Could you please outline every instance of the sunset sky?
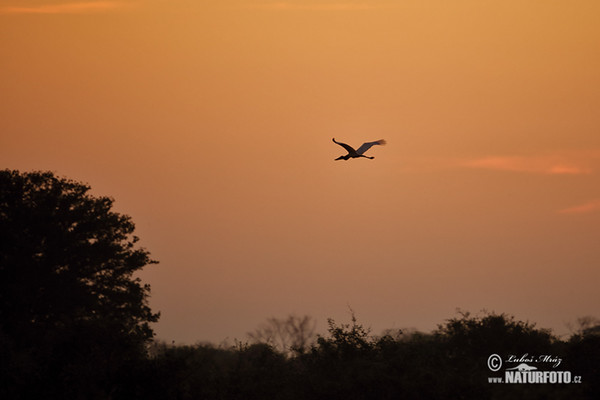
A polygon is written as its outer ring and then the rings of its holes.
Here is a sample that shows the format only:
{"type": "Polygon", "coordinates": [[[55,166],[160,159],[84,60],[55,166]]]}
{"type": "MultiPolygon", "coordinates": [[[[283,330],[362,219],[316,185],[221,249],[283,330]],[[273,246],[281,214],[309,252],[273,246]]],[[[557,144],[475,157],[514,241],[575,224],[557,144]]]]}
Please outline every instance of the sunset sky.
{"type": "Polygon", "coordinates": [[[24,171],[45,170],[92,185],[94,194],[114,197],[116,210],[133,217],[141,242],[161,264],[148,266],[139,276],[152,286],[151,307],[163,315],[155,328],[159,339],[184,343],[241,339],[267,318],[306,314],[315,318],[322,333],[328,317],[347,323],[351,306],[360,321],[377,334],[386,328],[415,328],[428,332],[457,310],[505,312],[561,334],[570,332],[564,324],[584,315],[600,316],[600,2],[593,0],[321,0],[118,0],[112,1],[0,0],[0,167],[24,171]],[[368,150],[375,159],[332,160],[345,153],[331,138],[353,145],[384,138],[388,144],[368,150]]]}

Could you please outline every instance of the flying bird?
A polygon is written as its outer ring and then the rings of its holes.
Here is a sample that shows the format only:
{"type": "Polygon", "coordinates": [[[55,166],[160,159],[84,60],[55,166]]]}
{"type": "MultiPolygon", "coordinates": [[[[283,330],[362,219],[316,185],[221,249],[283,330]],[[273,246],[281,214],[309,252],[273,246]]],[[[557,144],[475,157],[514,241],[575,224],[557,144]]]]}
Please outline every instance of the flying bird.
{"type": "Polygon", "coordinates": [[[348,151],[348,154],[339,157],[334,160],[347,160],[351,158],[358,158],[362,157],[370,159],[374,159],[374,157],[365,156],[364,153],[374,145],[385,145],[386,141],[382,139],[376,141],[363,143],[359,148],[355,150],[354,148],[344,143],[336,141],[333,137],[333,142],[341,146],[348,151]]]}

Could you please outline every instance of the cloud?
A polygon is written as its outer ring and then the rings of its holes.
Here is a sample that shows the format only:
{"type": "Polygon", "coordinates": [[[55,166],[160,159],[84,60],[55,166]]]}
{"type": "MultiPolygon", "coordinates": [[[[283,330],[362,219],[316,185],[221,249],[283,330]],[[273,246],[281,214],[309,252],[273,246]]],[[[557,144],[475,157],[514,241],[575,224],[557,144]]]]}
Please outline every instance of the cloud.
{"type": "Polygon", "coordinates": [[[600,211],[600,198],[592,201],[571,207],[560,210],[559,209],[559,213],[566,214],[580,214],[593,212],[600,211]]]}
{"type": "Polygon", "coordinates": [[[279,10],[297,10],[320,11],[334,11],[357,10],[377,9],[390,6],[387,4],[375,4],[367,2],[307,2],[273,2],[269,3],[255,4],[247,7],[260,9],[279,10]]]}
{"type": "Polygon", "coordinates": [[[592,160],[598,157],[585,157],[584,154],[572,154],[568,155],[552,155],[530,156],[505,156],[487,157],[464,160],[458,163],[463,167],[476,168],[532,173],[556,175],[572,175],[591,174],[593,170],[590,165],[592,160]]]}
{"type": "Polygon", "coordinates": [[[113,1],[92,1],[88,2],[77,2],[39,5],[22,7],[14,6],[0,7],[0,14],[79,14],[99,12],[121,8],[125,5],[123,2],[113,1]]]}

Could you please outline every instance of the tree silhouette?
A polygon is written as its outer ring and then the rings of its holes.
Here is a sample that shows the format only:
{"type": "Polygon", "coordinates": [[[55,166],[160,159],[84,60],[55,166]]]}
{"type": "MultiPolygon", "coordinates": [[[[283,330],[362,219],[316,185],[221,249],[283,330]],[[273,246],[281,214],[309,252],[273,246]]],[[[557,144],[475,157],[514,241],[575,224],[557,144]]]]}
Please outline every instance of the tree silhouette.
{"type": "Polygon", "coordinates": [[[254,342],[268,344],[281,353],[288,355],[304,353],[314,341],[316,337],[315,331],[316,323],[310,316],[299,317],[295,315],[289,315],[287,318],[283,319],[273,317],[268,319],[263,323],[253,332],[248,333],[248,337],[254,342]]]}
{"type": "MultiPolygon", "coordinates": [[[[111,211],[113,199],[92,196],[88,185],[57,177],[51,172],[22,173],[3,169],[0,173],[0,345],[9,358],[4,358],[2,367],[13,375],[12,384],[43,391],[43,397],[64,396],[66,388],[77,391],[78,385],[92,398],[106,396],[105,389],[94,387],[93,381],[109,381],[117,366],[143,353],[145,343],[154,336],[149,323],[157,321],[159,315],[152,312],[147,303],[150,288],[132,274],[153,262],[146,250],[136,247],[137,238],[133,236],[134,226],[130,217],[111,211]],[[29,384],[37,377],[37,385],[29,384]],[[55,382],[62,382],[64,386],[58,387],[55,382]],[[45,385],[53,388],[40,389],[45,385]]],[[[11,386],[7,384],[3,389],[11,394],[11,386]]]]}

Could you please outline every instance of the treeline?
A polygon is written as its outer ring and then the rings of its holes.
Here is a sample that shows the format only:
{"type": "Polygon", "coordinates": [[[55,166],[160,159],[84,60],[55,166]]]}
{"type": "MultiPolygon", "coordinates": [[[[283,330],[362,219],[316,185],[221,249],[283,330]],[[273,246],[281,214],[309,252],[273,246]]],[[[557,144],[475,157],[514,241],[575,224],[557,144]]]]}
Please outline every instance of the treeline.
{"type": "Polygon", "coordinates": [[[328,333],[300,346],[291,345],[287,351],[269,342],[271,338],[263,335],[264,342],[237,342],[233,345],[169,345],[163,342],[151,342],[144,349],[115,335],[112,327],[90,326],[53,333],[41,343],[33,343],[27,348],[17,347],[0,334],[0,399],[59,399],[114,400],[283,399],[587,399],[600,399],[600,328],[598,324],[584,325],[567,339],[561,340],[548,331],[503,314],[486,314],[479,316],[462,313],[446,321],[431,333],[389,331],[382,335],[373,335],[353,317],[350,324],[337,324],[330,319],[328,333]],[[544,374],[568,374],[571,383],[492,383],[489,378],[503,378],[507,369],[512,368],[512,374],[525,374],[515,370],[522,362],[544,374]],[[490,358],[494,353],[504,360],[498,371],[491,371],[490,358]],[[542,362],[540,356],[549,356],[542,362]]]}
{"type": "Polygon", "coordinates": [[[135,369],[127,370],[128,378],[112,398],[168,399],[438,399],[600,399],[600,337],[597,326],[579,330],[567,340],[560,340],[547,331],[505,315],[491,314],[475,316],[464,313],[447,321],[430,334],[399,331],[377,336],[373,335],[353,318],[351,323],[339,325],[329,320],[328,335],[318,337],[316,343],[286,354],[265,343],[242,343],[226,348],[209,345],[177,346],[154,343],[148,356],[135,369]],[[572,384],[547,383],[502,384],[490,382],[489,377],[502,377],[506,368],[519,366],[519,362],[505,364],[497,373],[490,370],[488,360],[492,354],[498,354],[506,361],[511,355],[517,359],[536,358],[527,365],[537,367],[539,371],[569,371],[572,384]],[[549,356],[546,362],[539,362],[538,356],[549,356]],[[581,383],[574,382],[580,377],[581,383]]]}
{"type": "Polygon", "coordinates": [[[89,185],[56,176],[51,172],[24,172],[0,169],[0,399],[88,400],[317,399],[600,399],[600,324],[588,319],[568,341],[557,338],[549,332],[505,315],[488,314],[478,317],[462,314],[441,324],[437,330],[428,334],[391,331],[379,336],[373,335],[353,318],[348,325],[329,321],[328,333],[316,338],[311,318],[272,319],[248,336],[250,342],[238,342],[233,346],[171,346],[153,342],[152,324],[160,317],[148,307],[149,287],[133,274],[156,262],[138,243],[131,217],[114,212],[112,198],[92,196],[89,185]],[[571,384],[538,383],[510,384],[491,383],[489,378],[502,379],[503,373],[521,377],[520,368],[538,368],[528,375],[543,379],[568,372],[571,384]],[[559,365],[527,359],[544,355],[560,361],[559,365]]]}

